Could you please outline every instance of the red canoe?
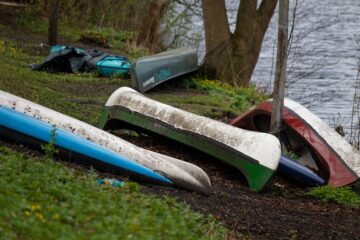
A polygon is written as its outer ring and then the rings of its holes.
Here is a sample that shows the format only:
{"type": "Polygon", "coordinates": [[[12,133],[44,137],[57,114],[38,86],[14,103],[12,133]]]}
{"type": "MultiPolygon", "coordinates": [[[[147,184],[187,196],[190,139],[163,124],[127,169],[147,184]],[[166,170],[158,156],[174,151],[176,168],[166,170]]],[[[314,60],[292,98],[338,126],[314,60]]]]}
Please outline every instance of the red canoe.
{"type": "MultiPolygon", "coordinates": [[[[360,153],[356,150],[334,130],[323,121],[307,109],[299,104],[289,99],[285,99],[284,104],[283,117],[283,128],[280,135],[282,140],[287,150],[293,152],[303,158],[315,162],[322,173],[328,181],[328,186],[337,187],[348,185],[358,181],[360,174],[360,153]]],[[[244,129],[264,132],[268,132],[270,124],[270,117],[272,109],[272,100],[268,100],[253,108],[231,121],[230,124],[244,129]]]]}

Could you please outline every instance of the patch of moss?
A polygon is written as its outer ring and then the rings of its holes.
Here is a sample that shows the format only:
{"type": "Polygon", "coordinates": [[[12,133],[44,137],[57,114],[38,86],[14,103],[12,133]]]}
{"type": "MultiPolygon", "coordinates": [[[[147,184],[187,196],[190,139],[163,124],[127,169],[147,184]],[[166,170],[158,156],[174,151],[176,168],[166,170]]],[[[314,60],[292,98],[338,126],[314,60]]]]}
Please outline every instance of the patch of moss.
{"type": "Polygon", "coordinates": [[[326,202],[334,202],[340,204],[356,207],[360,207],[360,195],[352,190],[350,187],[346,187],[334,188],[327,186],[320,186],[322,187],[317,187],[312,189],[308,194],[313,197],[318,198],[326,202]]]}

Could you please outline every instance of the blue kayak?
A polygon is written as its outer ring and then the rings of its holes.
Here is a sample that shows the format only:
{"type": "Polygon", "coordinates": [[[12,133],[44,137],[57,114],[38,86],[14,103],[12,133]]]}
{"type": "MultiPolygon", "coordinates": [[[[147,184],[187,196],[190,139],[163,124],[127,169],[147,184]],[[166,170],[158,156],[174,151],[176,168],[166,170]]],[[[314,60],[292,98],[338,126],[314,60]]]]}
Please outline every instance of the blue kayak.
{"type": "Polygon", "coordinates": [[[281,156],[279,164],[279,165],[277,170],[279,175],[284,177],[287,178],[295,180],[297,182],[305,184],[311,186],[317,186],[326,184],[325,180],[320,177],[315,173],[308,168],[304,166],[292,159],[286,156],[282,155],[281,156]]]}
{"type": "Polygon", "coordinates": [[[132,173],[138,176],[168,184],[173,184],[170,180],[155,172],[118,154],[100,146],[90,141],[71,133],[61,129],[57,129],[49,124],[16,111],[10,108],[0,106],[0,136],[6,135],[5,133],[8,129],[14,134],[19,134],[47,143],[53,140],[53,144],[57,147],[93,160],[100,165],[107,165],[115,169],[132,173]]]}

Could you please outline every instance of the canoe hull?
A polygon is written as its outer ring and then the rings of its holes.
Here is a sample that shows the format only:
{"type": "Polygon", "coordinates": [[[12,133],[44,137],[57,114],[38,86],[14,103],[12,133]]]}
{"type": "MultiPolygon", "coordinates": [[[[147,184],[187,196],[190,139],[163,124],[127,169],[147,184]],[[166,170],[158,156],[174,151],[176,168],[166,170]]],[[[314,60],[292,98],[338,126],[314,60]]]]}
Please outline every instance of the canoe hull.
{"type": "Polygon", "coordinates": [[[55,128],[49,124],[33,118],[6,107],[0,107],[0,127],[1,137],[9,140],[9,139],[26,143],[30,143],[33,147],[38,148],[43,144],[53,142],[54,146],[63,150],[81,157],[83,159],[90,159],[90,163],[87,165],[101,166],[109,166],[110,168],[127,175],[135,176],[155,182],[160,182],[168,184],[171,184],[171,181],[143,166],[121,156],[94,143],[66,131],[55,128]]]}
{"type": "Polygon", "coordinates": [[[62,129],[68,131],[115,152],[144,166],[152,170],[161,174],[172,181],[174,185],[186,189],[196,191],[203,193],[209,193],[211,185],[209,178],[202,169],[192,164],[138,147],[105,131],[73,118],[24,99],[2,91],[0,91],[0,105],[8,107],[52,125],[56,125],[57,129],[62,129]]]}
{"type": "MultiPolygon", "coordinates": [[[[242,172],[248,181],[250,188],[256,191],[262,190],[270,180],[277,166],[280,156],[280,145],[277,139],[271,135],[254,133],[237,129],[217,121],[186,112],[146,98],[132,89],[126,88],[120,88],[110,97],[103,111],[100,123],[100,127],[106,127],[108,121],[119,121],[141,129],[145,129],[151,132],[162,135],[211,155],[235,167],[242,172]],[[258,157],[262,154],[246,154],[238,149],[253,149],[260,146],[262,142],[266,148],[271,150],[258,157]],[[239,144],[232,140],[237,137],[242,140],[243,144],[239,144]],[[227,133],[236,135],[230,136],[222,141],[221,138],[227,133]],[[265,164],[260,161],[270,161],[265,164]],[[243,136],[249,136],[245,140],[243,136]]],[[[117,126],[112,123],[114,129],[117,126]]]]}
{"type": "MultiPolygon", "coordinates": [[[[355,150],[337,133],[321,120],[309,111],[300,105],[289,99],[285,99],[284,109],[282,115],[283,123],[283,127],[291,131],[289,139],[291,144],[302,144],[307,146],[315,159],[317,159],[317,163],[320,169],[324,174],[327,179],[328,185],[335,187],[345,186],[358,181],[360,169],[360,157],[359,152],[355,150]],[[298,139],[292,143],[292,139],[298,139]]],[[[261,123],[269,122],[272,109],[272,101],[266,101],[233,120],[230,124],[238,127],[255,131],[268,131],[269,127],[261,123]]]]}
{"type": "Polygon", "coordinates": [[[130,70],[133,86],[134,88],[143,93],[164,82],[177,77],[197,70],[198,66],[198,62],[197,55],[196,51],[188,48],[180,48],[178,49],[172,50],[158,54],[141,58],[131,65],[130,70]]]}

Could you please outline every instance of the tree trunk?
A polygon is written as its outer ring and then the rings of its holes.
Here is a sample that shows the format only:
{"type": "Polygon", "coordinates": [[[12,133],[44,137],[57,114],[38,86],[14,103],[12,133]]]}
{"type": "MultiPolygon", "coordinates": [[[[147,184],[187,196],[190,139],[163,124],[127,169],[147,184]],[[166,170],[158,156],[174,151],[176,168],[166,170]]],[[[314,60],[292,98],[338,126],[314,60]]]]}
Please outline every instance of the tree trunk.
{"type": "Polygon", "coordinates": [[[212,75],[217,76],[218,63],[216,56],[223,52],[226,47],[229,43],[231,36],[226,10],[225,1],[223,0],[202,0],[203,17],[204,21],[205,36],[206,52],[204,64],[204,67],[208,75],[212,75]]]}
{"type": "Polygon", "coordinates": [[[57,44],[58,36],[58,22],[59,4],[59,0],[50,0],[49,11],[49,17],[48,36],[48,43],[51,47],[52,46],[57,44]]]}
{"type": "Polygon", "coordinates": [[[279,136],[282,118],[282,114],[284,102],[284,97],[286,77],[287,60],[288,42],[288,22],[289,4],[289,0],[279,0],[279,10],[278,33],[277,56],[275,76],[275,80],[273,94],[273,109],[271,117],[271,121],[270,132],[275,135],[279,136]]]}
{"type": "Polygon", "coordinates": [[[235,85],[246,86],[250,84],[251,77],[259,56],[264,36],[278,0],[263,0],[258,9],[256,1],[251,0],[247,1],[241,1],[238,11],[235,31],[232,35],[229,29],[224,0],[203,0],[202,2],[205,31],[206,45],[206,54],[204,64],[204,69],[213,74],[218,78],[235,85]]]}
{"type": "Polygon", "coordinates": [[[151,52],[155,52],[159,50],[160,23],[161,19],[163,13],[166,8],[168,1],[160,0],[154,0],[149,3],[141,25],[139,33],[136,42],[138,46],[142,45],[149,49],[151,52]]]}

